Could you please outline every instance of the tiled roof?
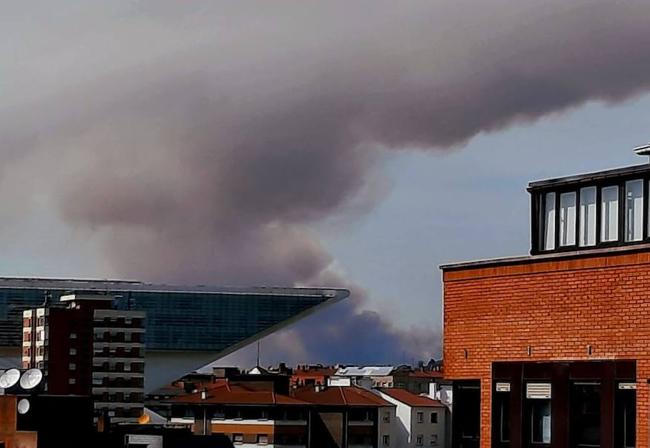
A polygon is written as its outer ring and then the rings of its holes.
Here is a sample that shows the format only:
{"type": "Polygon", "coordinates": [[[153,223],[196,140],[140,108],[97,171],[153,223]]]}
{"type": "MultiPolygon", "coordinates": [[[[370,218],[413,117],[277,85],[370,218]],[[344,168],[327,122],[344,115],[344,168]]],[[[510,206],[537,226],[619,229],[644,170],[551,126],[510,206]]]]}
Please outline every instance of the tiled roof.
{"type": "Polygon", "coordinates": [[[410,372],[407,376],[422,378],[443,378],[443,372],[437,371],[429,371],[415,370],[417,371],[410,372]]]}
{"type": "Polygon", "coordinates": [[[293,375],[295,377],[299,377],[306,376],[304,377],[321,376],[319,375],[326,376],[331,376],[335,374],[337,369],[333,368],[312,368],[308,370],[298,369],[294,370],[293,375]]]}
{"type": "Polygon", "coordinates": [[[381,388],[380,391],[394,399],[412,407],[445,407],[439,400],[434,400],[428,397],[414,394],[407,390],[396,388],[381,388]]]}
{"type": "Polygon", "coordinates": [[[374,407],[393,406],[393,405],[375,394],[365,389],[354,386],[330,386],[320,390],[311,387],[307,387],[296,390],[293,395],[297,399],[317,405],[332,406],[370,406],[374,407]]]}
{"type": "Polygon", "coordinates": [[[201,391],[172,398],[168,402],[179,404],[212,404],[235,405],[307,405],[309,404],[295,398],[285,395],[276,393],[269,389],[263,390],[247,387],[243,384],[230,384],[225,380],[221,380],[209,386],[206,390],[206,398],[202,400],[202,393],[201,391]]]}

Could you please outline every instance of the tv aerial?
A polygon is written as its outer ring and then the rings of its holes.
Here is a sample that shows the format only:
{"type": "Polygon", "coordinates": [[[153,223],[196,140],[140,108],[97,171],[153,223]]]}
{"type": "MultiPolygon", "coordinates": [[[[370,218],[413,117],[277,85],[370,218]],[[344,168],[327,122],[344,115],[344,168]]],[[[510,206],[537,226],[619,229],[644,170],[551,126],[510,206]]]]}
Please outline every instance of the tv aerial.
{"type": "Polygon", "coordinates": [[[25,371],[20,379],[20,387],[25,390],[29,390],[33,389],[39,385],[43,379],[43,374],[41,370],[37,369],[30,369],[25,371]]]}
{"type": "Polygon", "coordinates": [[[22,415],[26,414],[30,409],[30,401],[24,398],[18,402],[17,409],[18,413],[22,415]]]}
{"type": "Polygon", "coordinates": [[[20,378],[20,370],[13,368],[5,371],[0,377],[0,389],[8,389],[14,386],[19,382],[20,378]]]}

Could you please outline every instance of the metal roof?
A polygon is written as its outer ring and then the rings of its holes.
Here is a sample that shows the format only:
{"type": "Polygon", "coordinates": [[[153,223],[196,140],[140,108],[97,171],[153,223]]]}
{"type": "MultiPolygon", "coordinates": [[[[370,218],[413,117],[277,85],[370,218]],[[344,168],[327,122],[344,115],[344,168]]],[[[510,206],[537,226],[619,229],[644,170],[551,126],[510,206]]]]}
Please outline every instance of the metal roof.
{"type": "Polygon", "coordinates": [[[528,191],[572,184],[582,184],[612,178],[631,176],[637,174],[650,172],[650,164],[646,163],[644,164],[612,169],[561,177],[529,182],[528,187],[528,191]]]}
{"type": "Polygon", "coordinates": [[[349,367],[339,368],[335,374],[335,376],[386,376],[390,375],[394,368],[393,366],[368,366],[364,367],[353,366],[349,367]]]}
{"type": "Polygon", "coordinates": [[[177,285],[148,283],[132,280],[99,279],[52,278],[40,277],[0,277],[0,288],[33,289],[75,291],[112,292],[128,292],[132,291],[145,292],[204,293],[209,294],[282,296],[346,298],[349,294],[349,290],[337,288],[310,288],[278,287],[227,287],[204,285],[177,285]]]}

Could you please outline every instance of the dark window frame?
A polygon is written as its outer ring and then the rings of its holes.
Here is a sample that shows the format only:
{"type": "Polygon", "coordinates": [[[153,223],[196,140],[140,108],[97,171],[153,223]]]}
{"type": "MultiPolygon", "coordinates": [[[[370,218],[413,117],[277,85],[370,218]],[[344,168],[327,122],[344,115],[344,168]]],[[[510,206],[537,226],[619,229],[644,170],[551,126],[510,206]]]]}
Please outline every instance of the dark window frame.
{"type": "Polygon", "coordinates": [[[538,188],[530,191],[531,197],[531,255],[537,255],[580,251],[616,247],[631,247],[638,245],[650,243],[650,221],[649,217],[650,187],[650,172],[632,173],[627,175],[596,180],[586,180],[538,188]],[[643,210],[642,239],[637,241],[625,241],[626,182],[640,179],[643,183],[643,210]],[[590,246],[580,246],[580,233],[581,219],[580,214],[581,188],[596,186],[596,227],[595,244],[590,246]],[[618,186],[618,239],[614,241],[602,241],[602,188],[618,186]],[[576,198],[575,243],[567,246],[560,246],[560,195],[574,191],[576,198]],[[546,193],[555,192],[554,249],[544,249],[545,221],[545,207],[546,193]]]}

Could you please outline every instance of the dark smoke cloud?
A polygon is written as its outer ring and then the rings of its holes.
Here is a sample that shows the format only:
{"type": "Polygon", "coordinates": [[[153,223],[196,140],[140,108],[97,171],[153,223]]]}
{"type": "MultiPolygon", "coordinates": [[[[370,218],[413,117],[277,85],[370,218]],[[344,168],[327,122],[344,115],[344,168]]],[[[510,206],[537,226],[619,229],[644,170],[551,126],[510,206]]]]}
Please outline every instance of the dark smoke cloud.
{"type": "MultiPolygon", "coordinates": [[[[382,198],[375,187],[385,149],[446,149],[459,146],[476,135],[571,108],[592,100],[620,101],[646,91],[650,85],[650,4],[646,1],[429,1],[394,2],[389,0],[214,2],[204,4],[170,1],[82,2],[6,5],[0,24],[3,103],[0,107],[0,144],[5,164],[0,170],[7,215],[29,196],[44,195],[54,200],[64,221],[99,244],[115,275],[165,281],[234,284],[319,284],[324,278],[335,284],[345,284],[344,276],[333,274],[333,259],[321,245],[313,226],[334,217],[364,212],[382,198]]],[[[425,357],[439,347],[434,331],[399,331],[377,314],[362,310],[363,300],[357,298],[321,314],[300,347],[305,358],[347,358],[389,361],[408,355],[425,357]]],[[[290,331],[305,335],[304,326],[290,331]]]]}

